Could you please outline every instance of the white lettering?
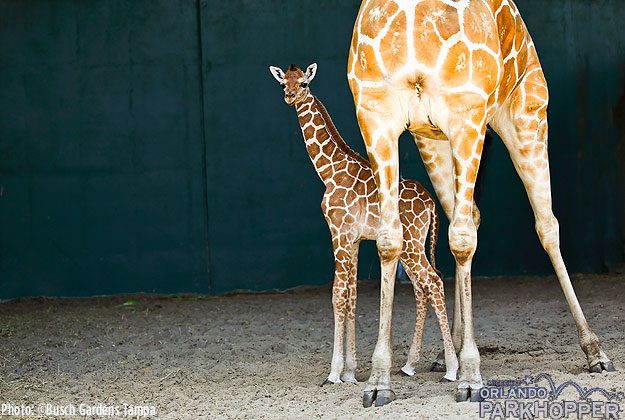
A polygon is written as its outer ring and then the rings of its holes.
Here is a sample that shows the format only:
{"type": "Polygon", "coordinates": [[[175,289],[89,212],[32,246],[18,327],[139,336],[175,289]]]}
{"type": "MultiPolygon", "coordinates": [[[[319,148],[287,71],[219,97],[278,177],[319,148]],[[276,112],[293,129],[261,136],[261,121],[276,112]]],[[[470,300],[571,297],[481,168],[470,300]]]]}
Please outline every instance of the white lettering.
{"type": "Polygon", "coordinates": [[[533,404],[528,402],[526,403],[522,403],[520,407],[519,416],[520,420],[525,418],[530,419],[534,419],[534,417],[533,413],[531,409],[533,406],[533,404]]]}
{"type": "Polygon", "coordinates": [[[549,405],[549,417],[550,417],[555,420],[561,419],[563,416],[563,407],[562,403],[558,402],[553,402],[553,403],[549,405]]]}
{"type": "Polygon", "coordinates": [[[518,401],[510,400],[506,401],[505,402],[505,407],[506,417],[518,417],[519,405],[518,401]]]}
{"type": "Polygon", "coordinates": [[[121,410],[116,406],[106,406],[101,403],[95,406],[90,406],[86,404],[82,403],[79,406],[79,414],[85,416],[120,416],[121,410]]]}
{"type": "Polygon", "coordinates": [[[49,403],[45,405],[44,413],[47,415],[60,416],[76,416],[76,407],[71,404],[64,406],[58,406],[49,403]]]}
{"type": "Polygon", "coordinates": [[[534,403],[534,413],[536,417],[541,417],[545,418],[548,417],[548,412],[549,406],[548,402],[544,402],[536,401],[534,403]]]}
{"type": "Polygon", "coordinates": [[[0,407],[0,412],[2,415],[13,416],[32,416],[32,406],[23,404],[19,405],[15,405],[8,403],[3,403],[0,407]]]}
{"type": "Polygon", "coordinates": [[[571,401],[565,401],[564,404],[563,417],[567,417],[568,418],[569,416],[577,411],[577,405],[575,402],[571,401]]]}
{"type": "Polygon", "coordinates": [[[620,409],[619,404],[610,402],[606,402],[605,407],[605,418],[608,419],[618,419],[619,407],[620,409]]]}
{"type": "Polygon", "coordinates": [[[578,418],[582,418],[583,415],[592,413],[591,412],[591,408],[590,404],[584,402],[580,402],[578,405],[578,415],[577,413],[578,418]]]}
{"type": "Polygon", "coordinates": [[[490,419],[496,418],[500,418],[504,419],[506,417],[505,414],[502,404],[498,403],[495,406],[493,411],[490,417],[490,419]]]}
{"type": "Polygon", "coordinates": [[[590,404],[592,404],[592,417],[596,418],[601,417],[602,417],[602,414],[603,402],[599,401],[594,401],[590,404]]]}

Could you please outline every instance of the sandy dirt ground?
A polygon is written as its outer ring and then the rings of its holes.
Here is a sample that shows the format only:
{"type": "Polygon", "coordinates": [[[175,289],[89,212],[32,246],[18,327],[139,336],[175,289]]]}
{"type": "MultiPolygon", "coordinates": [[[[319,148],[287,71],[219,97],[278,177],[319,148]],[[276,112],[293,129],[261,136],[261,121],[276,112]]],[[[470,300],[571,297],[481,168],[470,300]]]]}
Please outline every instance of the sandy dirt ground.
{"type": "MultiPolygon", "coordinates": [[[[428,313],[422,358],[414,377],[392,376],[397,400],[384,408],[362,408],[362,394],[370,368],[370,360],[376,338],[379,282],[362,282],[359,286],[357,315],[358,383],[319,387],[329,372],[332,347],[332,317],[330,287],[297,289],[286,293],[233,295],[216,297],[133,295],[72,299],[19,299],[0,303],[0,404],[39,404],[106,406],[154,406],[158,414],[131,418],[188,419],[411,419],[478,418],[478,403],[454,403],[454,384],[437,382],[443,374],[427,371],[443,342],[431,309],[428,313]],[[118,306],[128,301],[136,301],[134,305],[118,306]]],[[[625,275],[587,275],[572,277],[587,318],[619,372],[608,374],[589,374],[578,343],[576,329],[555,277],[517,277],[473,279],[476,340],[481,351],[483,379],[523,379],[546,371],[558,384],[571,379],[583,386],[625,390],[625,275]]],[[[395,371],[405,363],[415,316],[415,306],[411,286],[400,283],[396,289],[393,327],[395,371]]],[[[123,418],[124,412],[117,416],[35,416],[30,418],[123,418]]],[[[452,308],[453,288],[447,280],[448,310],[452,308]]]]}

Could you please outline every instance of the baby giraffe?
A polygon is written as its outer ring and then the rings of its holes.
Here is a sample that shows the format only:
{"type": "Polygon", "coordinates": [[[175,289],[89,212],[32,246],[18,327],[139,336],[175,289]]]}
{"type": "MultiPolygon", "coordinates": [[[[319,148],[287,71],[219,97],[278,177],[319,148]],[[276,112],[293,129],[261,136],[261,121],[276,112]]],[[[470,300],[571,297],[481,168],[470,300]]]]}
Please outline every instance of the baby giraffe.
{"type": "MultiPolygon", "coordinates": [[[[317,65],[312,63],[304,73],[298,66],[291,65],[285,74],[279,67],[270,66],[270,72],[284,89],[286,104],[295,106],[308,153],[319,176],[326,188],[321,205],[326,220],[331,232],[335,262],[335,273],[332,296],[335,323],[334,334],[334,346],[330,374],[324,383],[342,383],[341,379],[346,382],[356,382],[355,318],[358,251],[360,240],[375,240],[379,221],[378,194],[373,170],[369,162],[349,147],[340,136],[324,106],[310,91],[309,84],[315,76],[317,65]],[[343,359],[343,337],[346,329],[346,351],[345,365],[343,359]]],[[[434,267],[434,251],[437,239],[438,221],[435,202],[430,194],[416,181],[401,179],[399,206],[404,238],[403,247],[400,259],[412,282],[416,298],[416,323],[406,365],[400,370],[411,377],[415,372],[414,367],[419,358],[428,300],[436,312],[444,342],[446,373],[441,381],[455,381],[458,367],[446,314],[443,284],[439,273],[434,267]],[[426,238],[431,224],[430,252],[431,266],[426,256],[425,249],[426,238]]]]}

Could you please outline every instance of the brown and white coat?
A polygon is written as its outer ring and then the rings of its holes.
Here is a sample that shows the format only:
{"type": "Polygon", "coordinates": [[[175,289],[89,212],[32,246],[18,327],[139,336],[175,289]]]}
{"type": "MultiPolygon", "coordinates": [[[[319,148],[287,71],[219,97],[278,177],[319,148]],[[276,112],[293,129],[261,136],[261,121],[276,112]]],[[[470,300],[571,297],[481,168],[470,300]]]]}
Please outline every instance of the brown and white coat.
{"type": "MultiPolygon", "coordinates": [[[[321,206],[331,233],[335,260],[335,274],[332,299],[335,319],[334,348],[330,374],[324,383],[337,383],[343,381],[356,382],[355,319],[358,249],[360,241],[376,239],[379,217],[378,195],[373,170],[369,162],[349,147],[340,136],[323,104],[311,93],[308,85],[316,73],[316,64],[312,64],[305,73],[299,67],[291,65],[286,73],[276,67],[270,67],[272,74],[284,88],[286,104],[295,106],[308,153],[318,175],[326,187],[321,206]],[[343,335],[346,328],[346,362],[343,362],[343,335]]],[[[406,364],[401,371],[412,377],[420,352],[425,318],[428,302],[433,306],[439,321],[444,343],[446,370],[445,380],[452,381],[456,379],[458,364],[452,341],[446,313],[443,284],[439,273],[434,266],[434,253],[439,225],[435,202],[431,195],[416,181],[400,179],[399,205],[403,234],[403,248],[399,258],[412,282],[416,298],[417,313],[414,334],[406,364]],[[431,230],[430,249],[431,266],[426,256],[425,248],[428,230],[431,230]]]]}
{"type": "Polygon", "coordinates": [[[395,269],[402,250],[402,228],[399,205],[399,184],[398,137],[405,129],[411,132],[445,213],[450,221],[449,244],[456,261],[456,292],[453,334],[461,366],[456,400],[477,399],[482,382],[479,366],[480,358],[474,339],[471,300],[471,263],[477,245],[478,211],[472,198],[487,125],[491,126],[500,136],[524,185],[534,212],[538,236],[551,260],[578,328],[580,342],[591,371],[614,370],[612,363],[601,349],[599,341],[588,325],[571,284],[560,250],[558,223],[552,212],[549,166],[547,148],[547,86],[534,44],[513,0],[364,0],[355,23],[348,61],[348,78],[355,102],[357,116],[374,172],[379,195],[381,213],[377,241],[382,267],[381,306],[378,339],[372,360],[372,372],[364,396],[364,406],[386,404],[394,398],[390,383],[390,368],[392,361],[390,331],[395,269]]]}

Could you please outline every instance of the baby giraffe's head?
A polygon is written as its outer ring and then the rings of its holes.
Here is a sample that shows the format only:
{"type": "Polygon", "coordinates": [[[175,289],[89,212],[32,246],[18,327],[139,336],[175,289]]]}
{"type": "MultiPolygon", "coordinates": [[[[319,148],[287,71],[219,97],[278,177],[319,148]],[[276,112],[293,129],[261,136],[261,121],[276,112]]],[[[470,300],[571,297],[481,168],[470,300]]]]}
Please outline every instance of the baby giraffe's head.
{"type": "Polygon", "coordinates": [[[297,66],[291,64],[285,74],[280,67],[270,66],[270,70],[275,79],[280,83],[284,90],[285,94],[284,98],[286,103],[291,106],[303,100],[309,92],[308,85],[316,75],[317,64],[313,62],[307,69],[305,73],[297,66]]]}

